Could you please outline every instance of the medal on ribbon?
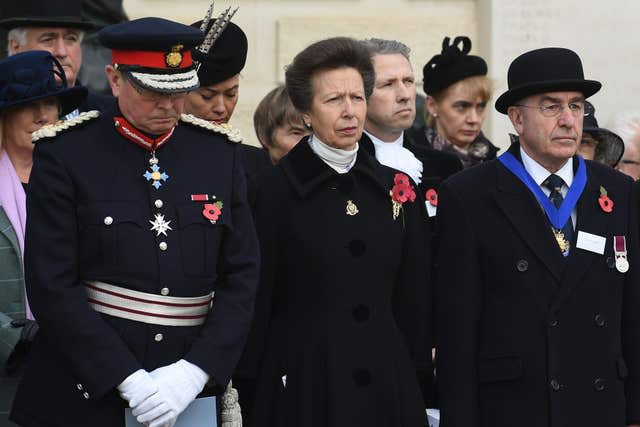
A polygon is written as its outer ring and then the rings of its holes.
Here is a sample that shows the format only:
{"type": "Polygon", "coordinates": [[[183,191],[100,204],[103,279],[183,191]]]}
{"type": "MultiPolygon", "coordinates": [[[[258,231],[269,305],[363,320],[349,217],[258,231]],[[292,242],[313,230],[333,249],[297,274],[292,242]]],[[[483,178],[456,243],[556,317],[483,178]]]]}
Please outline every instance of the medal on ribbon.
{"type": "Polygon", "coordinates": [[[614,245],[615,265],[617,270],[621,273],[626,273],[629,269],[629,263],[627,257],[626,239],[625,236],[614,236],[614,245]]]}

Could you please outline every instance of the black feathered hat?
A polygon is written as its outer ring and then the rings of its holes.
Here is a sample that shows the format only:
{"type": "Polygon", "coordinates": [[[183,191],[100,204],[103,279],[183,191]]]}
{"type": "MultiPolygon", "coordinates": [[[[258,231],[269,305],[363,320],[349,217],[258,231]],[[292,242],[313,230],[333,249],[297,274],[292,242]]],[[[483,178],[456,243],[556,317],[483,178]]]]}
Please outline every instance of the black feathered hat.
{"type": "Polygon", "coordinates": [[[595,107],[587,101],[585,101],[585,115],[583,121],[583,134],[587,133],[593,137],[597,142],[595,150],[594,160],[608,165],[614,167],[618,164],[624,152],[624,144],[621,137],[605,128],[600,128],[597,120],[595,116],[595,107]]]}
{"type": "Polygon", "coordinates": [[[0,8],[0,15],[5,17],[0,22],[0,26],[8,30],[19,27],[47,26],[48,27],[66,27],[77,28],[85,30],[95,28],[94,24],[86,20],[81,16],[82,4],[82,0],[66,0],[62,1],[40,0],[6,0],[0,8]]]}
{"type": "Polygon", "coordinates": [[[432,57],[423,68],[423,88],[426,94],[431,95],[436,94],[457,82],[470,77],[474,76],[487,74],[487,64],[480,56],[468,55],[471,49],[471,40],[465,36],[457,36],[451,44],[449,36],[444,38],[442,46],[442,52],[432,57]]]}
{"type": "Polygon", "coordinates": [[[593,80],[585,80],[581,61],[578,55],[571,50],[564,48],[555,48],[551,47],[533,50],[525,53],[516,58],[511,64],[508,71],[508,84],[509,90],[504,93],[496,100],[495,107],[497,111],[506,114],[509,107],[529,96],[546,92],[567,91],[574,91],[581,92],[586,98],[598,92],[601,87],[601,83],[593,80]]]}

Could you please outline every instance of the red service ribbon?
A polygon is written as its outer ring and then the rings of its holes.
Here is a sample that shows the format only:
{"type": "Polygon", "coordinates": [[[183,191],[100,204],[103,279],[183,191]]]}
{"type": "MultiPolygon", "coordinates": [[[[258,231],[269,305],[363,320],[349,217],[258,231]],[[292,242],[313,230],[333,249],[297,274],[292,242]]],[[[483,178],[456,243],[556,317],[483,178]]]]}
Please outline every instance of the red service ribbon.
{"type": "Polygon", "coordinates": [[[209,196],[206,194],[192,194],[191,197],[191,201],[199,201],[197,202],[204,201],[209,201],[209,196]]]}

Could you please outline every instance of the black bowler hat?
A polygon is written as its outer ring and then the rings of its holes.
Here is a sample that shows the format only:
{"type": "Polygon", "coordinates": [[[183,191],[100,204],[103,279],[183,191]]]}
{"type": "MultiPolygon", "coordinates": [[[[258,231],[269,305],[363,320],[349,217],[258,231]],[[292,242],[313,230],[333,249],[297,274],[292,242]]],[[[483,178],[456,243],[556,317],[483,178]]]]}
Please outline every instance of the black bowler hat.
{"type": "Polygon", "coordinates": [[[57,27],[69,27],[82,29],[86,30],[96,28],[94,24],[82,18],[81,14],[82,6],[82,0],[66,0],[62,1],[44,0],[4,0],[2,6],[0,6],[0,15],[6,17],[0,21],[0,25],[8,30],[18,27],[46,26],[57,27]]]}
{"type": "Polygon", "coordinates": [[[597,142],[595,150],[594,160],[608,165],[614,167],[618,164],[624,152],[624,143],[621,137],[607,129],[599,127],[595,114],[595,107],[587,101],[585,101],[585,115],[583,121],[583,136],[585,132],[593,137],[597,142]]]}
{"type": "Polygon", "coordinates": [[[56,97],[61,107],[61,115],[65,115],[73,111],[83,102],[87,95],[87,89],[81,86],[67,87],[67,83],[63,69],[59,62],[47,51],[28,51],[9,56],[0,62],[0,110],[27,104],[40,100],[56,97]],[[56,82],[55,75],[59,76],[61,83],[56,82]]]}
{"type": "Polygon", "coordinates": [[[442,49],[441,53],[432,57],[423,68],[423,88],[425,93],[429,95],[434,95],[445,89],[453,84],[470,77],[483,75],[487,75],[487,63],[480,57],[472,55],[468,55],[471,49],[471,40],[465,36],[458,36],[450,45],[450,37],[445,37],[442,44],[442,49]]]}
{"type": "Polygon", "coordinates": [[[147,17],[105,27],[98,34],[99,41],[106,47],[112,49],[112,63],[137,85],[153,91],[169,93],[190,91],[198,87],[199,83],[192,57],[191,48],[202,42],[203,36],[198,29],[161,18],[147,17]]]}
{"type": "Polygon", "coordinates": [[[563,91],[574,91],[581,92],[586,98],[598,92],[601,87],[601,83],[593,80],[585,80],[581,61],[578,55],[571,50],[563,48],[543,48],[526,52],[515,59],[511,64],[508,71],[508,84],[509,90],[504,93],[496,100],[495,107],[497,111],[506,114],[509,107],[529,96],[546,92],[563,91]]]}
{"type": "MultiPolygon", "coordinates": [[[[217,40],[215,40],[207,53],[205,53],[198,49],[193,49],[194,59],[200,63],[198,71],[198,76],[202,86],[207,86],[219,83],[228,79],[238,74],[245,66],[248,48],[248,43],[246,35],[241,28],[232,22],[227,22],[224,29],[217,40]]],[[[207,27],[205,34],[208,34],[211,28],[215,23],[213,20],[207,27]]],[[[199,28],[203,21],[199,21],[191,25],[199,28]]]]}

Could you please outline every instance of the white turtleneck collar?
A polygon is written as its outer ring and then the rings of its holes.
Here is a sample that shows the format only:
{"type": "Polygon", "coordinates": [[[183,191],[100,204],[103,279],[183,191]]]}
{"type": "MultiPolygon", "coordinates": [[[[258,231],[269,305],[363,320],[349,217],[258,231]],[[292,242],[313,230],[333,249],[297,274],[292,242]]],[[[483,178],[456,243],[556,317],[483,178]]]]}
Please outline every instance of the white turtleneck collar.
{"type": "Polygon", "coordinates": [[[330,167],[340,174],[347,173],[353,166],[355,164],[359,147],[357,142],[353,150],[349,151],[332,147],[329,146],[320,140],[316,135],[312,134],[309,139],[309,144],[313,152],[330,167]]]}
{"type": "Polygon", "coordinates": [[[364,132],[369,136],[375,148],[375,155],[379,162],[385,165],[406,173],[418,184],[422,181],[423,165],[421,161],[417,159],[413,153],[407,149],[403,147],[404,131],[398,139],[392,142],[385,142],[365,130],[364,132]]]}

